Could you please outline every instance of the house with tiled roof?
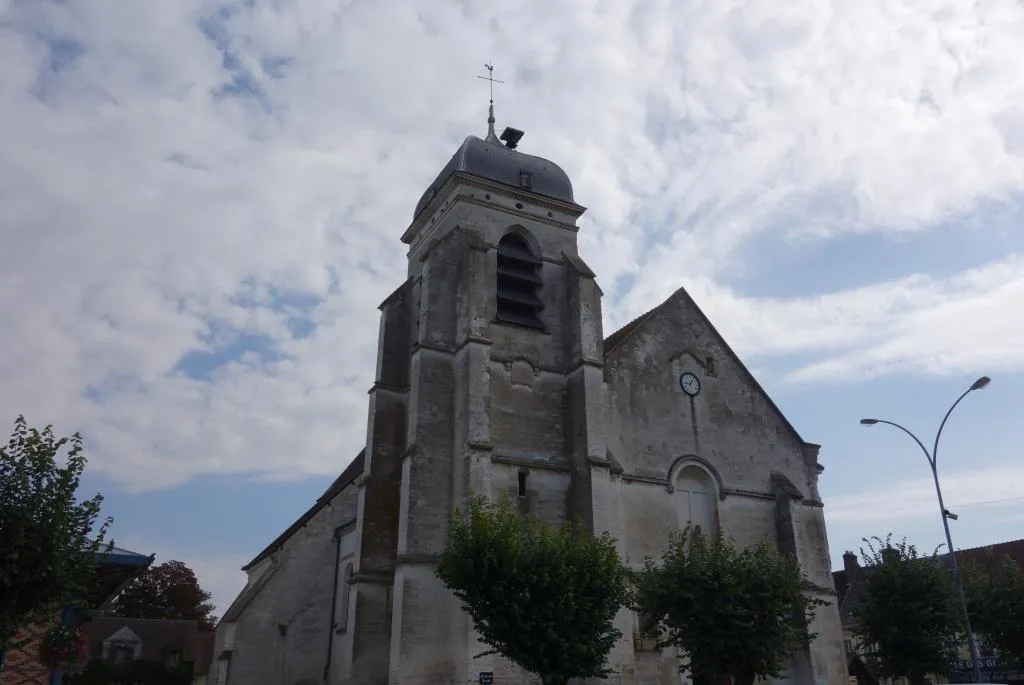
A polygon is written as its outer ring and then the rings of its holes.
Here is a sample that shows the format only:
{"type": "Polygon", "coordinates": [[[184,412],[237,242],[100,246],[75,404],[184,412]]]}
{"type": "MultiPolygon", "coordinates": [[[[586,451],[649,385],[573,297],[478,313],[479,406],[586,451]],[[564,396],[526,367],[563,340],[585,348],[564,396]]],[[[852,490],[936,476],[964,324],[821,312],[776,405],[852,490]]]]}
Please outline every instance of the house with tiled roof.
{"type": "MultiPolygon", "coordinates": [[[[844,568],[833,572],[833,577],[843,631],[849,675],[852,683],[859,685],[874,685],[886,682],[875,674],[869,650],[860,644],[854,633],[856,624],[855,607],[860,598],[858,576],[860,569],[856,553],[848,551],[843,555],[844,568]]],[[[957,561],[962,568],[969,564],[978,564],[984,567],[1008,557],[1014,560],[1024,569],[1024,539],[1010,541],[956,551],[957,561]]],[[[1024,685],[1024,673],[997,671],[992,661],[986,661],[984,669],[993,682],[1006,683],[1012,685],[1024,685]]],[[[966,646],[961,646],[961,659],[956,666],[963,670],[954,670],[950,679],[935,678],[934,683],[965,683],[970,682],[964,662],[971,656],[966,646]]],[[[948,563],[948,553],[937,557],[939,563],[948,563]]],[[[987,656],[984,649],[982,655],[987,656]]]]}
{"type": "Polygon", "coordinates": [[[88,639],[93,660],[107,664],[113,674],[140,662],[167,669],[189,674],[192,682],[198,684],[205,683],[212,658],[214,635],[211,631],[203,631],[197,620],[121,618],[117,617],[103,617],[93,619],[83,624],[82,629],[88,639]]]}
{"type": "MultiPolygon", "coordinates": [[[[74,625],[77,621],[72,605],[67,605],[55,614],[52,621],[24,627],[15,637],[14,644],[22,644],[19,648],[4,654],[0,653],[0,681],[5,685],[61,685],[64,676],[59,668],[52,668],[41,663],[38,658],[39,646],[44,636],[58,625],[74,625]]],[[[97,553],[99,560],[83,603],[93,609],[102,610],[126,584],[146,570],[154,559],[153,555],[147,556],[117,547],[105,548],[97,553]]]]}

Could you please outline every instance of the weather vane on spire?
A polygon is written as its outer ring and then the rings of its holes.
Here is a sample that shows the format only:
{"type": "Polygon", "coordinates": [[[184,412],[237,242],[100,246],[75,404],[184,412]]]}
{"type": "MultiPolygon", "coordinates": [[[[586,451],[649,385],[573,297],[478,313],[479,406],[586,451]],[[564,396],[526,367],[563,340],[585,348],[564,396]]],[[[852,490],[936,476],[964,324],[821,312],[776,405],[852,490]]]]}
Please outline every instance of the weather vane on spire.
{"type": "Polygon", "coordinates": [[[503,83],[503,81],[495,79],[493,76],[494,67],[490,64],[485,64],[484,66],[488,71],[488,75],[484,76],[478,75],[478,78],[483,79],[489,81],[490,95],[490,101],[493,105],[493,87],[494,83],[503,83]]]}
{"type": "Polygon", "coordinates": [[[478,75],[478,78],[489,81],[490,99],[488,125],[488,133],[486,139],[490,142],[501,144],[494,130],[495,117],[494,119],[493,93],[493,87],[494,83],[503,83],[503,81],[495,79],[493,75],[494,68],[492,64],[485,63],[485,67],[488,71],[488,75],[484,76],[478,75]]]}

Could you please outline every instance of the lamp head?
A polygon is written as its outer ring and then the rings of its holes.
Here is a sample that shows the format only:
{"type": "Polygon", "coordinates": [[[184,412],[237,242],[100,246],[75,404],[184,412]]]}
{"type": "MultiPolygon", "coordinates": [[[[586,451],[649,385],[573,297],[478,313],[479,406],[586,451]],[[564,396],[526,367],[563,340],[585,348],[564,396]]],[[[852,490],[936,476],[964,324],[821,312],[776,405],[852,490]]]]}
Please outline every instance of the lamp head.
{"type": "Polygon", "coordinates": [[[874,425],[878,423],[878,419],[868,418],[864,418],[860,420],[860,424],[867,426],[874,425]]]}
{"type": "Polygon", "coordinates": [[[972,390],[979,390],[985,388],[992,380],[987,376],[982,376],[973,383],[970,389],[972,390]]]}

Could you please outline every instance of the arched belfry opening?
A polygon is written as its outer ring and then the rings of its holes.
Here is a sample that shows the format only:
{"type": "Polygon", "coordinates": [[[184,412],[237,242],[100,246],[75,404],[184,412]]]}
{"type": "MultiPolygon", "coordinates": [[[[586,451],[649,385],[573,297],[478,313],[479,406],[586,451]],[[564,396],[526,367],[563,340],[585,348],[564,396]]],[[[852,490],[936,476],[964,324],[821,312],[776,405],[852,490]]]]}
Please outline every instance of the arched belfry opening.
{"type": "Polygon", "coordinates": [[[538,294],[544,282],[541,275],[542,260],[534,251],[524,237],[511,231],[500,240],[497,250],[497,279],[496,296],[497,304],[496,319],[500,322],[547,330],[540,317],[544,305],[538,294]]]}
{"type": "Polygon", "coordinates": [[[677,502],[680,530],[687,527],[698,528],[705,536],[714,536],[718,530],[718,495],[715,481],[707,471],[693,463],[684,465],[678,470],[674,484],[675,495],[677,502]]]}

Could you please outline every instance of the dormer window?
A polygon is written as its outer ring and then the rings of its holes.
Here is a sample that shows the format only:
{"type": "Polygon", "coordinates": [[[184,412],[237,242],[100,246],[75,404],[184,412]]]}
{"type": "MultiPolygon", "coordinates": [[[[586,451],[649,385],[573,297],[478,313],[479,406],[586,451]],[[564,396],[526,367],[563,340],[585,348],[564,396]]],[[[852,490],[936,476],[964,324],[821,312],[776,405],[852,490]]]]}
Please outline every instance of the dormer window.
{"type": "Polygon", "coordinates": [[[541,275],[542,260],[532,251],[524,238],[514,233],[509,233],[502,238],[498,245],[497,254],[497,321],[546,330],[539,316],[544,306],[538,295],[543,282],[541,275]]]}

